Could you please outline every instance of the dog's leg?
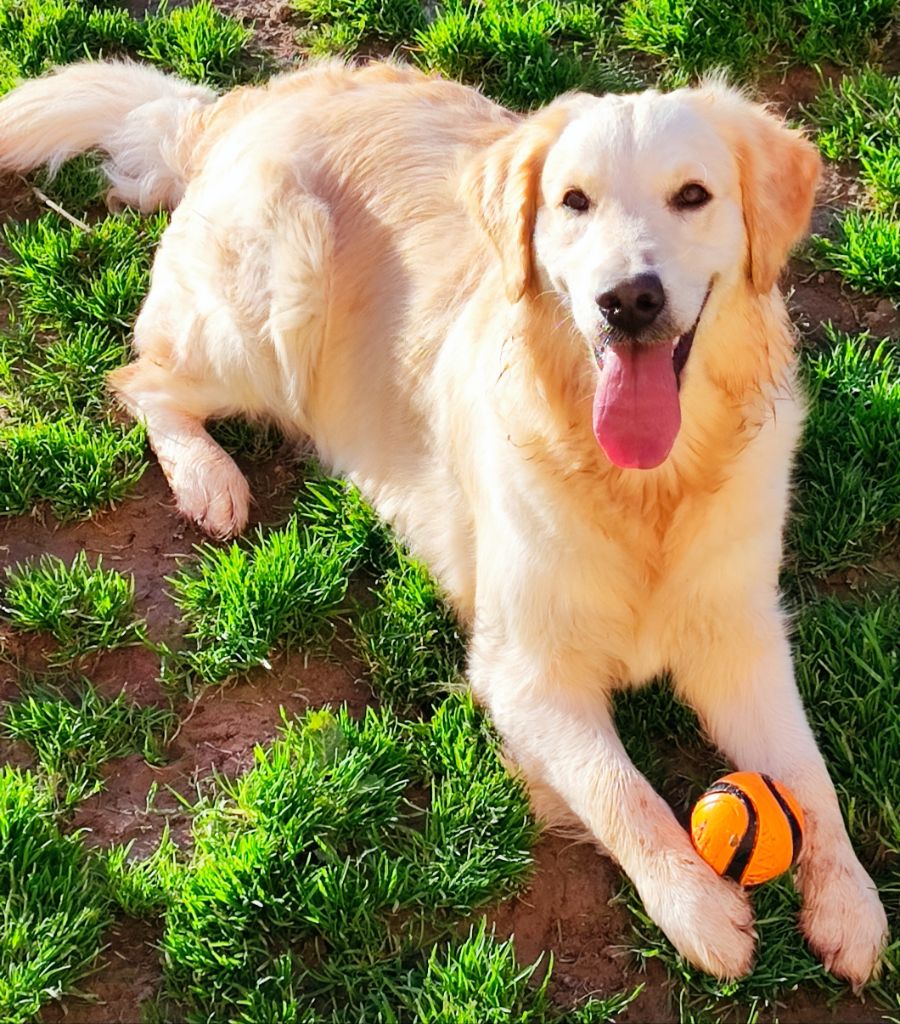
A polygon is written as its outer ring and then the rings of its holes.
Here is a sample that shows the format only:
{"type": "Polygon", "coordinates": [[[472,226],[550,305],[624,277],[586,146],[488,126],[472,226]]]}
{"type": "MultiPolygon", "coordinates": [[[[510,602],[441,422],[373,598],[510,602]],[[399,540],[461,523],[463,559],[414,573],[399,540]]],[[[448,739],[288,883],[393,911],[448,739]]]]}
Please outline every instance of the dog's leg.
{"type": "Polygon", "coordinates": [[[739,769],[764,772],[784,782],[795,794],[805,814],[805,833],[796,877],[804,902],[800,925],[810,944],[829,970],[859,987],[873,974],[887,939],[887,920],[874,885],[854,854],[843,823],[836,795],[804,712],[794,680],[790,648],[776,600],[772,597],[760,608],[742,607],[740,616],[730,614],[726,606],[702,617],[705,622],[718,622],[715,636],[684,637],[684,656],[675,669],[678,690],[697,711],[713,739],[739,769]]]}
{"type": "Polygon", "coordinates": [[[752,964],[755,940],[751,909],[746,895],[733,883],[719,878],[695,853],[686,832],[680,827],[668,806],[629,760],[616,732],[604,697],[597,698],[597,681],[592,679],[594,699],[585,698],[587,680],[567,678],[570,668],[563,652],[546,671],[536,671],[531,654],[508,643],[499,644],[475,632],[470,663],[470,679],[477,694],[486,703],[508,749],[526,775],[552,787],[632,879],[647,910],[683,955],[697,966],[720,977],[733,978],[745,974],[752,964]]]}
{"type": "Polygon", "coordinates": [[[204,402],[204,389],[201,383],[183,379],[145,357],[111,374],[110,385],[133,415],[145,424],[148,438],[174,494],[179,511],[213,537],[224,539],[240,533],[246,525],[249,512],[250,491],[245,478],[229,455],[217,444],[204,428],[204,420],[217,411],[204,402]]]}

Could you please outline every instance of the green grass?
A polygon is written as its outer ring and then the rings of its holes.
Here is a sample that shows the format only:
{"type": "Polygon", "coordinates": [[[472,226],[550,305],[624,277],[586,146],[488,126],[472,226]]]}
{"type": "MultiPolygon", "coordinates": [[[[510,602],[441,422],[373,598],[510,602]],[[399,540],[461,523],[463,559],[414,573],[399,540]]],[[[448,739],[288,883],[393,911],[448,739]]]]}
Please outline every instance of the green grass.
{"type": "Polygon", "coordinates": [[[257,535],[251,542],[237,542],[223,548],[206,545],[199,549],[196,561],[185,565],[168,581],[187,628],[186,639],[192,647],[183,654],[187,666],[204,682],[218,681],[260,665],[269,668],[269,657],[276,647],[287,648],[310,643],[321,636],[328,617],[342,601],[348,584],[345,563],[340,554],[320,542],[310,541],[295,516],[284,527],[257,535]]]}
{"type": "Polygon", "coordinates": [[[844,76],[839,84],[825,83],[807,112],[818,128],[817,141],[824,155],[832,160],[858,160],[865,154],[895,146],[900,138],[900,77],[887,75],[874,67],[867,67],[852,75],[844,76]]]}
{"type": "Polygon", "coordinates": [[[296,501],[296,511],[308,534],[327,549],[339,553],[348,573],[363,570],[374,575],[379,575],[396,566],[398,559],[397,548],[388,530],[365,501],[355,487],[341,480],[327,477],[319,468],[310,465],[303,488],[296,501]]]}
{"type": "Polygon", "coordinates": [[[538,0],[529,3],[518,0],[486,0],[478,3],[465,0],[448,0],[440,8],[439,16],[425,29],[417,34],[416,60],[427,69],[481,86],[486,93],[503,104],[526,110],[544,103],[559,94],[577,88],[599,91],[623,91],[640,87],[640,79],[625,63],[606,54],[613,27],[611,4],[566,3],[561,0],[538,0]]]}
{"type": "Polygon", "coordinates": [[[464,655],[463,639],[451,613],[443,603],[436,584],[421,564],[401,557],[399,565],[385,573],[374,592],[374,605],[361,611],[353,623],[359,652],[368,670],[374,691],[383,699],[404,706],[431,702],[449,690],[461,686],[464,655]]]}
{"type": "Polygon", "coordinates": [[[123,499],[144,470],[144,436],[141,427],[120,424],[110,411],[103,374],[127,361],[127,341],[132,321],[146,289],[153,249],[167,221],[161,216],[145,219],[130,214],[107,218],[87,232],[52,215],[5,228],[4,239],[12,257],[0,265],[0,283],[12,301],[15,315],[12,332],[0,341],[0,388],[7,415],[0,424],[0,514],[22,514],[45,502],[59,519],[76,518],[123,499]]]}
{"type": "Polygon", "coordinates": [[[34,683],[19,701],[9,704],[0,725],[0,730],[11,739],[23,741],[34,749],[46,787],[61,807],[68,808],[103,788],[102,768],[108,761],[136,753],[152,764],[164,763],[164,748],[175,726],[176,718],[170,710],[136,705],[123,693],[114,699],[103,698],[87,679],[69,686],[70,694],[48,684],[34,683]]]}
{"type": "Polygon", "coordinates": [[[813,264],[820,269],[834,271],[840,274],[854,290],[869,295],[883,295],[889,298],[900,299],[900,221],[890,215],[874,211],[850,211],[837,222],[834,239],[815,235],[810,241],[813,264]]]}
{"type": "Polygon", "coordinates": [[[188,8],[168,11],[163,7],[139,21],[115,4],[91,0],[0,0],[0,93],[12,87],[18,79],[39,75],[55,66],[91,57],[135,55],[191,80],[228,85],[247,76],[245,48],[251,33],[238,23],[223,16],[206,0],[188,8]]]}
{"type": "Polygon", "coordinates": [[[85,552],[81,550],[69,566],[55,556],[45,555],[38,561],[7,569],[2,609],[12,625],[22,632],[48,632],[57,643],[57,649],[52,653],[51,662],[66,662],[87,652],[105,650],[142,641],[145,635],[145,626],[134,614],[134,581],[113,570],[104,570],[100,557],[92,568],[85,552]]]}
{"type": "Polygon", "coordinates": [[[424,10],[419,0],[291,0],[291,5],[297,12],[304,27],[298,40],[314,54],[350,53],[364,41],[371,43],[394,43],[410,37],[426,26],[424,10]]]}
{"type": "Polygon", "coordinates": [[[388,711],[369,711],[361,722],[353,722],[344,712],[312,711],[296,722],[286,722],[282,736],[266,751],[258,750],[254,769],[234,782],[220,780],[219,793],[197,808],[192,852],[171,892],[162,942],[168,995],[184,1006],[184,1020],[229,1019],[241,1007],[246,1020],[289,997],[296,1009],[315,1011],[323,1020],[340,1011],[350,1020],[367,1020],[365,1009],[388,994],[377,989],[380,978],[401,975],[422,946],[452,928],[455,920],[498,892],[509,891],[528,869],[534,830],[522,791],[511,782],[494,752],[494,740],[467,696],[450,698],[429,721],[402,721],[388,711]]]}
{"type": "Polygon", "coordinates": [[[793,570],[822,576],[849,566],[864,563],[884,554],[896,539],[896,525],[900,517],[900,352],[888,342],[877,343],[866,336],[850,337],[828,329],[829,347],[806,355],[803,364],[811,408],[798,461],[795,506],[788,534],[788,559],[793,570]]]}
{"type": "Polygon", "coordinates": [[[857,74],[844,77],[838,86],[826,85],[808,111],[818,128],[818,141],[823,153],[831,159],[859,161],[861,179],[866,186],[870,210],[852,210],[838,219],[834,238],[814,237],[809,246],[816,267],[838,272],[857,291],[900,299],[900,226],[896,217],[900,209],[900,77],[885,75],[876,68],[866,67],[857,74]]]}
{"type": "Polygon", "coordinates": [[[661,59],[664,78],[679,83],[708,71],[726,67],[738,78],[749,78],[774,62],[812,64],[828,61],[840,64],[864,60],[875,54],[886,40],[887,30],[895,11],[894,0],[736,0],[728,4],[714,0],[631,0],[622,7],[622,34],[627,45],[639,52],[661,59]]]}
{"type": "Polygon", "coordinates": [[[44,1003],[69,988],[85,974],[100,951],[103,933],[111,918],[110,905],[101,883],[102,877],[97,865],[86,857],[79,837],[61,834],[54,820],[52,796],[33,775],[0,766],[0,907],[0,1017],[8,1024],[28,1024],[44,1003]]]}
{"type": "Polygon", "coordinates": [[[0,515],[24,515],[43,504],[60,520],[84,517],[101,507],[117,504],[126,496],[143,473],[145,466],[144,430],[138,426],[124,431],[105,423],[98,424],[86,418],[72,418],[49,422],[36,422],[0,428],[0,515]]]}

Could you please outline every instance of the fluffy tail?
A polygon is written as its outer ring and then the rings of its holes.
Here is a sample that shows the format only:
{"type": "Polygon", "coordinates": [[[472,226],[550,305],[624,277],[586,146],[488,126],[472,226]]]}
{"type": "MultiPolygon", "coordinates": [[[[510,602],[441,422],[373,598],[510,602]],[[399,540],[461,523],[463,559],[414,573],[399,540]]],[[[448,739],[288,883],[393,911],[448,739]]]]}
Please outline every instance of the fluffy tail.
{"type": "Polygon", "coordinates": [[[52,172],[73,155],[96,148],[109,156],[103,168],[112,185],[108,199],[147,210],[177,205],[186,186],[195,139],[201,128],[200,112],[217,98],[212,90],[183,82],[148,66],[132,63],[75,63],[46,76],[26,82],[0,100],[0,169],[24,172],[46,163],[52,172]]]}

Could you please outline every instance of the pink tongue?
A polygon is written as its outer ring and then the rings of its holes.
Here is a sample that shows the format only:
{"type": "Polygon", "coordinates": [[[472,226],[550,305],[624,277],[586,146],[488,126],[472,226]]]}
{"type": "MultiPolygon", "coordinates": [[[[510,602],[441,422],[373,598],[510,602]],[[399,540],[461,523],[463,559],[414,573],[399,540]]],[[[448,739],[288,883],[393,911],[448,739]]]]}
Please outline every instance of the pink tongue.
{"type": "Polygon", "coordinates": [[[652,469],[662,463],[668,455],[675,441],[681,422],[677,385],[670,344],[635,345],[624,343],[608,346],[605,351],[593,405],[594,432],[598,442],[610,461],[622,468],[652,469]]]}

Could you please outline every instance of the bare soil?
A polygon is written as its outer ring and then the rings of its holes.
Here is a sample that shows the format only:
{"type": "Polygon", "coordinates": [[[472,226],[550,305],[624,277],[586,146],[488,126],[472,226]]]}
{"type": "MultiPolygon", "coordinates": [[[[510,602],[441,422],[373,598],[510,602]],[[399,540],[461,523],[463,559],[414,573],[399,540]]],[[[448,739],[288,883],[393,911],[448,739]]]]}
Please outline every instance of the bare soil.
{"type": "MultiPolygon", "coordinates": [[[[204,693],[192,706],[180,708],[183,720],[164,767],[152,767],[135,755],[107,765],[104,791],[80,804],[70,823],[93,846],[134,841],[133,855],[147,855],[155,846],[166,822],[180,844],[190,842],[190,821],[177,795],[193,797],[214,771],[233,777],[250,767],[255,745],[268,742],[278,731],[282,707],[292,716],[308,706],[345,703],[357,715],[373,700],[356,664],[310,660],[298,654],[277,658],[270,672],[257,672],[251,680],[204,693]]],[[[651,960],[642,971],[626,952],[630,931],[628,911],[611,901],[619,887],[620,871],[589,845],[547,834],[535,848],[535,871],[529,886],[487,914],[500,936],[515,935],[517,954],[524,965],[552,954],[555,963],[550,992],[559,1005],[573,1006],[592,996],[602,997],[644,983],[644,990],[621,1019],[642,1024],[668,1024],[679,1019],[663,967],[651,960]]],[[[166,636],[178,618],[163,580],[203,537],[177,516],[161,470],[152,461],[133,498],[87,522],[59,524],[46,514],[0,522],[0,566],[51,552],[69,561],[80,549],[103,557],[105,564],[135,576],[138,608],[155,638],[166,636]]],[[[161,976],[158,926],[122,918],[111,929],[96,973],[81,985],[88,999],[71,996],[44,1009],[45,1024],[138,1024],[141,1003],[157,991],[161,976]]],[[[816,273],[796,261],[784,281],[794,316],[814,340],[826,319],[847,332],[868,328],[882,336],[900,336],[900,317],[891,303],[874,303],[849,294],[834,275],[816,273]]],[[[165,704],[157,656],[139,646],[106,653],[82,667],[105,694],[125,691],[139,703],[165,704]]],[[[282,0],[216,0],[222,10],[256,26],[255,44],[283,67],[298,59],[290,6],[282,0]]],[[[289,458],[278,458],[246,467],[256,499],[255,522],[274,523],[284,518],[296,483],[289,458]]],[[[832,1010],[813,994],[797,993],[777,1015],[784,1024],[860,1024],[884,1020],[879,1011],[847,996],[832,1010]]],[[[51,647],[42,639],[25,640],[0,634],[0,703],[16,698],[16,667],[42,668],[51,647]]],[[[829,169],[813,219],[815,230],[827,230],[837,212],[860,197],[851,169],[829,169]]],[[[813,98],[820,79],[814,71],[795,69],[764,83],[767,96],[791,116],[813,98]]],[[[0,219],[24,219],[40,211],[33,194],[19,178],[0,180],[0,219]]],[[[28,767],[33,762],[28,746],[0,741],[0,761],[28,767]]],[[[144,0],[128,0],[137,14],[152,6],[144,0]]]]}

